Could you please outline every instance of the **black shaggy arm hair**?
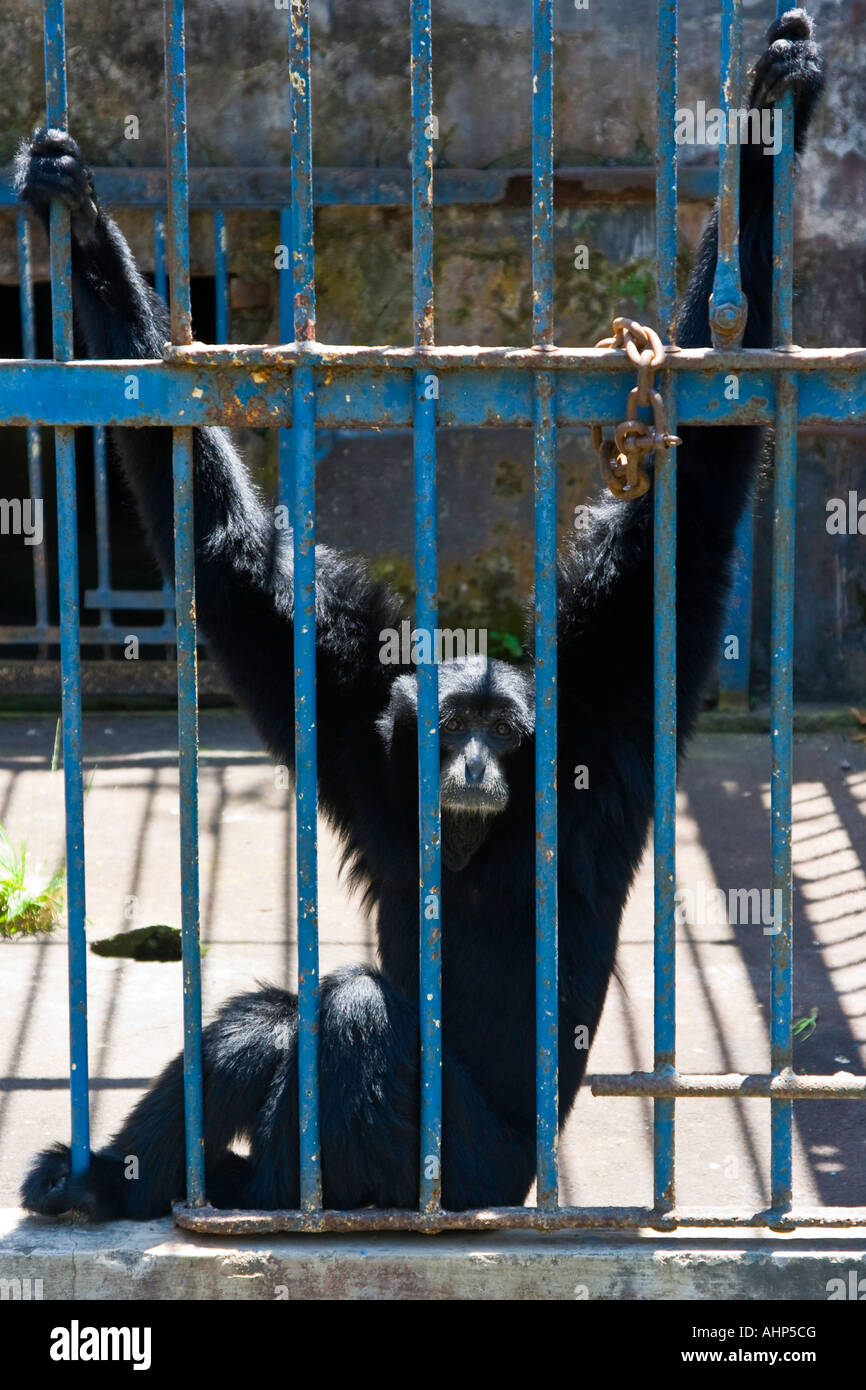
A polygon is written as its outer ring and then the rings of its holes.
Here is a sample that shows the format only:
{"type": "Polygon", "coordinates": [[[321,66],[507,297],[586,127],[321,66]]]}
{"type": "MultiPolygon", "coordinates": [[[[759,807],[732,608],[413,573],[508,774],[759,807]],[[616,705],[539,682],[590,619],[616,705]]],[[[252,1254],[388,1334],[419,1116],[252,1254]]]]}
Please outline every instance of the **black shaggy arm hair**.
{"type": "MultiPolygon", "coordinates": [[[[589,511],[588,525],[562,555],[559,570],[559,705],[563,767],[579,761],[595,767],[619,811],[642,787],[644,799],[652,795],[652,701],[653,490],[634,502],[619,502],[607,496],[589,511]]],[[[677,455],[677,664],[679,748],[693,729],[702,690],[718,656],[720,629],[728,594],[735,527],[750,499],[764,445],[764,431],[757,427],[683,427],[677,455]]],[[[773,158],[759,145],[742,146],[740,254],[743,290],[749,304],[743,347],[764,348],[772,342],[773,158]]],[[[793,90],[795,100],[795,146],[799,153],[824,82],[822,54],[812,39],[812,23],[803,10],[790,10],[769,27],[766,48],[753,73],[749,107],[768,108],[783,91],[793,90]]],[[[718,218],[715,210],[707,225],[677,323],[677,343],[684,348],[710,346],[709,303],[717,260],[718,218]]]]}
{"type": "MultiPolygon", "coordinates": [[[[292,631],[294,598],[291,533],[277,527],[225,430],[204,428],[194,430],[194,490],[197,617],[210,648],[273,756],[282,764],[292,765],[294,717],[292,631]]],[[[381,785],[385,757],[374,727],[397,669],[379,662],[380,631],[395,624],[400,601],[388,588],[372,581],[362,563],[320,545],[317,549],[317,670],[320,792],[323,808],[343,831],[364,818],[358,798],[371,786],[381,785]]],[[[92,177],[74,140],[63,131],[42,131],[22,146],[15,169],[18,193],[47,226],[51,198],[62,198],[72,213],[72,278],[77,332],[89,357],[99,359],[161,358],[169,333],[167,308],[141,277],[122,232],[96,200],[92,177]]],[[[175,564],[170,429],[111,429],[110,437],[163,573],[171,581],[175,564]]]]}

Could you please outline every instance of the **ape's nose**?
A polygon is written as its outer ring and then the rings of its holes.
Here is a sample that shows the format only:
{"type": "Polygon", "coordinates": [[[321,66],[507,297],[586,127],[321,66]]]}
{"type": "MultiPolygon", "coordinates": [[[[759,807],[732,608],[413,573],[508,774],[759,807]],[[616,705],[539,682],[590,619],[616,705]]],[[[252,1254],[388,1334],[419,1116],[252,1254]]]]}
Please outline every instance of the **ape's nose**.
{"type": "Polygon", "coordinates": [[[474,751],[467,754],[465,758],[465,775],[466,783],[472,785],[479,784],[483,781],[486,765],[486,761],[481,751],[474,751]]]}

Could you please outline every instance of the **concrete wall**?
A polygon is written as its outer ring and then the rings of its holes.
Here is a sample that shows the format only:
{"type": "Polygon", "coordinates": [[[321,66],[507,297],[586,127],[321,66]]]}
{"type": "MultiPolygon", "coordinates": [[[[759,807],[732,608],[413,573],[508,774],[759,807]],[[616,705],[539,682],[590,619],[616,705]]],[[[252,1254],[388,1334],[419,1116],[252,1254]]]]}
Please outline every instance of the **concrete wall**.
{"type": "MultiPolygon", "coordinates": [[[[865,0],[812,0],[830,71],[830,89],[815,132],[798,196],[799,297],[794,338],[806,346],[861,343],[866,289],[866,185],[862,156],[866,103],[863,62],[866,12],[865,0]]],[[[531,448],[519,431],[447,434],[441,448],[442,597],[449,620],[483,623],[506,636],[517,632],[531,570],[531,448]]],[[[283,165],[288,161],[285,13],[268,0],[189,0],[187,36],[191,164],[218,166],[283,165]]],[[[556,102],[557,160],[564,165],[648,163],[654,146],[655,4],[645,0],[592,0],[586,12],[563,0],[557,5],[556,102]]],[[[802,699],[858,698],[866,693],[866,537],[827,535],[826,500],[866,486],[862,437],[802,438],[797,561],[803,599],[797,606],[798,692],[802,699]]],[[[404,0],[313,0],[314,156],[319,166],[405,165],[408,140],[408,8],[404,0]]],[[[440,122],[439,162],[456,167],[527,167],[530,141],[529,6],[525,0],[438,0],[434,5],[435,108],[440,122]]],[[[72,129],[95,165],[156,165],[164,159],[161,5],[72,1],[68,6],[69,79],[72,129]],[[125,117],[138,116],[139,140],[124,139],[125,117]]],[[[518,189],[497,206],[449,207],[437,211],[437,336],[440,343],[522,343],[530,334],[528,204],[518,189]]],[[[591,344],[618,311],[653,320],[653,210],[648,199],[600,204],[562,197],[556,216],[556,335],[562,344],[591,344]],[[574,270],[573,246],[590,246],[590,273],[574,270]]],[[[410,341],[410,226],[404,209],[320,209],[316,220],[319,332],[325,341],[382,343],[410,341]]],[[[321,538],[367,552],[386,573],[408,581],[411,550],[410,449],[405,439],[340,443],[320,469],[321,538]]],[[[19,137],[40,119],[42,102],[41,7],[35,0],[0,0],[0,162],[9,161],[19,137]]],[[[234,340],[277,339],[274,217],[239,212],[229,218],[234,340]]],[[[681,104],[717,99],[719,27],[718,0],[695,0],[681,9],[681,104]]],[[[584,434],[562,436],[561,523],[567,528],[573,507],[596,487],[595,463],[584,434]]],[[[754,660],[757,686],[767,683],[769,502],[760,503],[754,660]]],[[[755,54],[774,7],[770,0],[745,0],[747,54],[755,54]]],[[[684,201],[681,207],[681,276],[685,274],[706,207],[684,201]]],[[[213,274],[209,218],[193,217],[193,272],[213,274]]],[[[146,216],[126,213],[121,219],[145,268],[152,265],[152,236],[146,216]]],[[[12,217],[0,216],[0,284],[16,278],[12,217]]],[[[254,465],[273,481],[273,441],[260,435],[246,439],[254,465]]],[[[15,444],[6,452],[9,469],[23,468],[23,451],[15,444]]],[[[706,159],[707,150],[683,150],[683,162],[706,159]]],[[[47,272],[40,246],[36,273],[47,272]]]]}

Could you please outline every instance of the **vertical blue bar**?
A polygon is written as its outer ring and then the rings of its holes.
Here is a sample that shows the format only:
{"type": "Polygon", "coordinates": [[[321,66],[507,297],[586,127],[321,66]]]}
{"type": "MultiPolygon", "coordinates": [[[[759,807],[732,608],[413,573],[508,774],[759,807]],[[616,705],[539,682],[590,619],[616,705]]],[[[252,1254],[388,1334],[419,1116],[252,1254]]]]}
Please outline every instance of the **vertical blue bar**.
{"type": "Polygon", "coordinates": [[[189,428],[173,429],[174,528],[175,532],[175,601],[178,674],[178,712],[182,939],[184,1016],[184,1083],[187,1174],[187,1201],[191,1206],[205,1203],[205,1160],[203,1127],[202,1050],[202,1006],[200,950],[198,828],[198,733],[194,539],[193,432],[189,428]]]}
{"type": "MultiPolygon", "coordinates": [[[[280,208],[279,244],[287,249],[287,264],[279,273],[279,331],[280,343],[285,344],[294,340],[292,208],[280,208]]],[[[293,493],[293,447],[291,429],[281,428],[278,432],[278,500],[281,505],[289,506],[293,493]]]]}
{"type": "MultiPolygon", "coordinates": [[[[17,218],[17,235],[19,278],[19,296],[22,333],[22,350],[24,359],[34,359],[36,354],[35,315],[34,311],[29,224],[25,215],[19,214],[17,218]]],[[[33,547],[35,615],[36,626],[44,633],[49,622],[46,547],[43,539],[42,544],[33,547]]],[[[27,451],[28,490],[31,498],[44,498],[41,441],[39,426],[28,426],[26,431],[27,451]]]]}
{"type": "MultiPolygon", "coordinates": [[[[558,1046],[557,831],[557,657],[556,502],[557,492],[555,407],[556,392],[552,373],[536,373],[534,389],[535,555],[535,672],[536,696],[535,766],[536,881],[536,1021],[537,1205],[550,1210],[558,1205],[558,1046]]],[[[553,0],[534,0],[532,70],[532,244],[533,340],[536,345],[553,346],[554,329],[553,304],[553,0]]]]}
{"type": "MultiPolygon", "coordinates": [[[[184,1086],[188,1204],[201,1206],[205,1201],[205,1162],[203,1128],[202,1036],[198,853],[198,728],[195,602],[194,459],[193,432],[184,426],[173,429],[173,484],[174,492],[176,641],[178,666],[178,711],[184,1032],[184,1086]]],[[[189,211],[186,117],[184,10],[182,0],[164,0],[168,183],[169,271],[171,282],[171,331],[173,344],[191,342],[188,217],[189,211]]]]}
{"type": "MultiPolygon", "coordinates": [[[[654,954],[654,1070],[658,1072],[675,1067],[675,940],[677,717],[676,690],[676,450],[656,451],[654,479],[654,954]]],[[[654,1100],[654,1209],[659,1213],[669,1212],[675,1204],[675,1102],[669,1098],[654,1100]]],[[[664,382],[668,430],[676,432],[675,373],[667,373],[664,382]]]]}
{"type": "Polygon", "coordinates": [[[171,285],[171,334],[173,344],[186,344],[192,342],[189,253],[189,211],[185,67],[184,10],[183,0],[164,0],[166,106],[167,110],[168,182],[168,260],[171,285]]]}
{"type": "Polygon", "coordinates": [[[227,259],[226,221],[224,211],[218,209],[214,214],[213,228],[214,236],[216,343],[227,343],[229,338],[229,305],[227,259]]]}
{"type": "Polygon", "coordinates": [[[314,270],[311,95],[310,84],[310,0],[293,0],[290,13],[290,102],[291,124],[292,218],[292,252],[295,338],[300,342],[315,339],[316,315],[314,270]]]}
{"type": "MultiPolygon", "coordinates": [[[[654,1070],[675,1066],[675,961],[676,703],[676,456],[674,450],[656,455],[654,493],[654,1070]]],[[[657,44],[656,271],[659,324],[664,341],[672,342],[676,299],[677,214],[677,161],[674,135],[677,94],[677,55],[678,17],[676,0],[659,0],[657,44]]],[[[675,1102],[669,1098],[654,1100],[654,1207],[658,1213],[670,1212],[675,1202],[675,1102]]],[[[675,433],[674,373],[666,373],[663,382],[670,432],[675,433]]]]}
{"type": "MultiPolygon", "coordinates": [[[[73,1174],[86,1173],[90,1160],[87,1018],[85,870],[84,859],[84,804],[82,770],[82,722],[79,626],[78,530],[74,428],[60,427],[55,430],[59,558],[61,684],[66,825],[66,868],[69,936],[68,953],[70,1036],[71,1166],[73,1174]]],[[[70,228],[68,213],[59,202],[52,202],[50,216],[50,266],[54,357],[60,361],[70,361],[73,355],[70,228]]],[[[63,0],[44,0],[44,40],[47,126],[67,129],[66,58],[63,0]]]]}
{"type": "MultiPolygon", "coordinates": [[[[436,377],[422,368],[414,372],[414,506],[416,598],[416,629],[430,634],[433,660],[417,667],[418,703],[419,833],[419,991],[421,1050],[420,1209],[430,1213],[441,1206],[442,1076],[441,938],[441,843],[438,669],[433,638],[438,624],[437,590],[436,377]]],[[[411,0],[411,65],[413,285],[414,346],[428,347],[434,343],[433,219],[433,116],[431,0],[411,0]]]]}
{"type": "Polygon", "coordinates": [[[557,485],[556,434],[556,393],[554,373],[537,373],[535,377],[534,414],[535,548],[535,668],[536,702],[535,758],[536,893],[536,1004],[537,1206],[547,1210],[558,1205],[558,948],[557,925],[558,899],[557,852],[557,641],[556,509],[557,485]]]}
{"type": "MultiPolygon", "coordinates": [[[[718,256],[710,304],[710,320],[713,346],[717,348],[738,346],[741,342],[747,314],[747,305],[742,291],[739,258],[740,146],[736,142],[725,142],[719,151],[718,256]]],[[[741,86],[741,22],[742,0],[722,0],[721,33],[722,82],[720,103],[725,114],[739,107],[741,86]]]]}
{"type": "MultiPolygon", "coordinates": [[[[319,1135],[318,1058],[319,996],[317,855],[316,636],[315,479],[315,388],[312,368],[295,368],[293,384],[294,554],[294,669],[298,928],[300,1155],[300,1196],[303,1209],[321,1208],[322,1195],[319,1135]]],[[[315,305],[314,270],[309,15],[309,0],[292,0],[289,47],[292,150],[292,248],[295,338],[301,343],[315,340],[315,305]]]]}
{"type": "Polygon", "coordinates": [[[532,97],[532,257],[533,341],[535,345],[549,346],[553,344],[553,178],[554,156],[553,115],[553,0],[533,0],[532,97]]]}
{"type": "MultiPolygon", "coordinates": [[[[793,761],[793,668],[797,439],[797,403],[796,378],[780,373],[777,386],[776,409],[772,610],[771,622],[771,738],[772,754],[771,797],[773,888],[781,894],[781,921],[773,922],[777,930],[771,939],[771,1068],[774,1073],[793,1067],[792,1005],[793,969],[793,889],[791,840],[793,761]]],[[[792,94],[787,93],[777,107],[775,119],[783,121],[781,149],[773,160],[774,215],[773,272],[774,343],[784,348],[792,342],[794,126],[792,94]]],[[[778,1213],[789,1210],[792,1200],[793,1102],[774,1099],[771,1103],[771,1208],[778,1213]]],[[[779,3],[779,14],[787,7],[779,3]]]]}
{"type": "Polygon", "coordinates": [[[156,294],[167,304],[168,300],[168,280],[166,262],[166,239],[165,218],[163,213],[155,212],[153,219],[154,257],[154,285],[156,294]]]}

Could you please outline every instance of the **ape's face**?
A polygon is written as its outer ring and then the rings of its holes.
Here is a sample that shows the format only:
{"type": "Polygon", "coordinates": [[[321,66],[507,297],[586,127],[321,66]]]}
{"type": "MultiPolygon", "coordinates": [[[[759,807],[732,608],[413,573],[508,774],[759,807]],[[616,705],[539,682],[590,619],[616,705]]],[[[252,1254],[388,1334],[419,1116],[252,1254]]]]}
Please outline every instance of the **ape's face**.
{"type": "Polygon", "coordinates": [[[440,701],[440,736],[441,802],[443,809],[465,813],[495,814],[505,809],[510,797],[506,766],[508,755],[517,750],[522,738],[519,712],[508,699],[478,701],[461,694],[440,701]]]}
{"type": "MultiPolygon", "coordinates": [[[[533,684],[526,673],[506,663],[478,656],[439,665],[439,721],[442,812],[453,822],[455,812],[459,822],[481,818],[486,821],[505,810],[509,800],[509,760],[534,732],[533,684]]],[[[414,744],[417,719],[417,684],[414,676],[402,675],[394,683],[389,706],[378,726],[388,749],[401,759],[414,744]],[[395,739],[399,739],[400,754],[396,753],[395,739]]]]}

